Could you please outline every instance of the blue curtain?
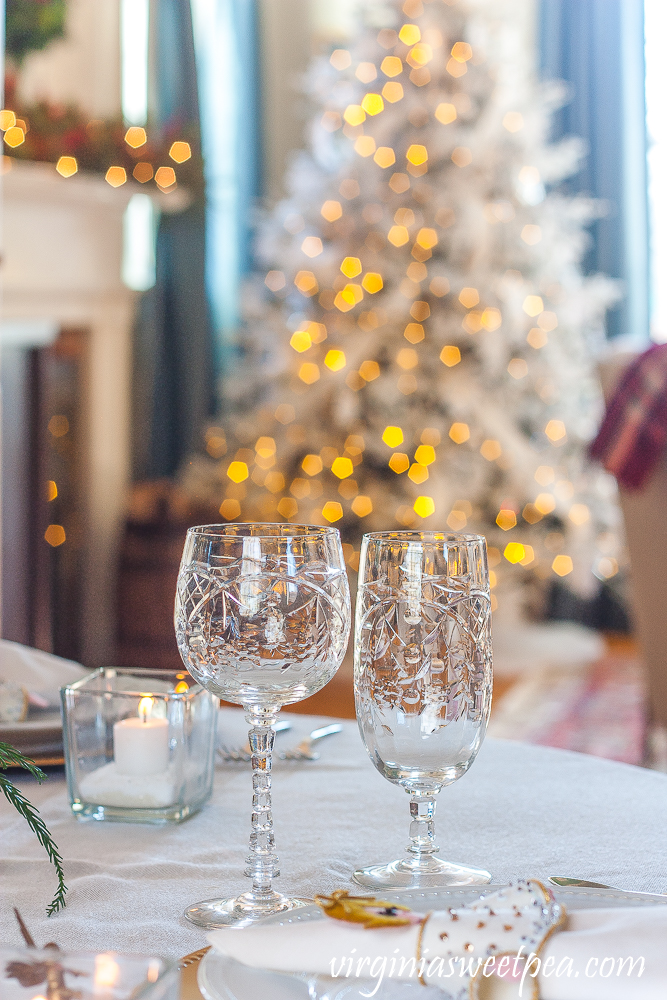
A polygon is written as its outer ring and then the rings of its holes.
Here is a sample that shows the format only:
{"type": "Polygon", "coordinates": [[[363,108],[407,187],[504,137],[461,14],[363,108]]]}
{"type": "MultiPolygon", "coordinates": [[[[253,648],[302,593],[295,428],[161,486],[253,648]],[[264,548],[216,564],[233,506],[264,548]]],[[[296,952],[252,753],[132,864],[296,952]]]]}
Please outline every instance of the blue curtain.
{"type": "Polygon", "coordinates": [[[206,186],[206,278],[216,337],[216,352],[219,368],[224,367],[230,336],[239,324],[239,290],[242,279],[252,266],[252,210],[254,201],[261,192],[260,101],[256,0],[192,0],[206,186]]]}
{"type": "MultiPolygon", "coordinates": [[[[206,258],[205,247],[206,219],[203,201],[197,201],[185,211],[161,215],[156,244],[156,284],[140,301],[135,341],[134,473],[136,478],[153,478],[173,475],[187,456],[201,445],[203,427],[216,407],[214,390],[216,378],[213,337],[205,276],[206,258]]],[[[151,127],[176,138],[183,125],[199,125],[199,106],[190,0],[159,0],[153,5],[154,17],[155,76],[151,127]]]]}
{"type": "Polygon", "coordinates": [[[642,0],[541,0],[539,22],[541,74],[546,79],[562,79],[570,85],[571,99],[555,116],[553,139],[572,134],[585,139],[589,152],[581,172],[567,184],[570,190],[605,200],[609,213],[592,226],[592,244],[583,265],[588,273],[602,272],[623,282],[625,294],[623,301],[608,313],[607,336],[630,335],[640,344],[649,341],[649,273],[644,50],[644,21],[642,0]]]}

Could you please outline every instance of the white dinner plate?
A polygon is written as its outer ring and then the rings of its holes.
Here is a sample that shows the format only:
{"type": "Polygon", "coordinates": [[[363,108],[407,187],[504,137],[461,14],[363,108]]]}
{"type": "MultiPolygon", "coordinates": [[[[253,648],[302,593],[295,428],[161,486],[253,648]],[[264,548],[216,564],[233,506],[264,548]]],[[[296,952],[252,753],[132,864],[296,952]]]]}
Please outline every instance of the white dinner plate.
{"type": "Polygon", "coordinates": [[[53,709],[37,710],[31,709],[29,716],[25,721],[8,724],[0,724],[0,741],[9,743],[22,753],[31,756],[47,757],[61,755],[63,751],[63,735],[60,709],[53,709]]]}
{"type": "MultiPolygon", "coordinates": [[[[336,979],[325,976],[277,973],[251,968],[211,949],[199,964],[198,985],[205,1000],[311,1000],[367,1000],[375,985],[372,981],[336,979]]],[[[572,909],[603,908],[667,904],[667,896],[602,889],[559,888],[549,886],[557,900],[572,909]]],[[[482,892],[494,892],[504,887],[494,884],[483,889],[473,886],[448,889],[382,891],[382,898],[409,905],[420,912],[468,904],[478,899],[482,892]]],[[[384,985],[375,993],[374,1000],[435,1000],[444,997],[439,987],[425,987],[419,984],[393,982],[384,985]]],[[[281,924],[326,919],[321,909],[315,903],[286,913],[266,918],[263,922],[281,924]]]]}

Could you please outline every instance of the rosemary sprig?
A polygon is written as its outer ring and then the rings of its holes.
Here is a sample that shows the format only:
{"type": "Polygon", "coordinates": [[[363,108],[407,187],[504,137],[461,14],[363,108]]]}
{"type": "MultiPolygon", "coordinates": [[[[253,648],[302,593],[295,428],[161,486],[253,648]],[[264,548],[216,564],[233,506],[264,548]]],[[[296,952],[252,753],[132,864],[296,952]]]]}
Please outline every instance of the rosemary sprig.
{"type": "MultiPolygon", "coordinates": [[[[56,871],[58,887],[53,899],[47,908],[47,915],[51,916],[65,906],[65,895],[67,891],[61,857],[59,851],[38,811],[6,775],[0,773],[0,788],[7,800],[24,818],[46,852],[56,871]]],[[[19,766],[30,772],[40,784],[48,777],[33,761],[26,757],[9,744],[0,741],[0,769],[4,770],[10,766],[19,766]]]]}

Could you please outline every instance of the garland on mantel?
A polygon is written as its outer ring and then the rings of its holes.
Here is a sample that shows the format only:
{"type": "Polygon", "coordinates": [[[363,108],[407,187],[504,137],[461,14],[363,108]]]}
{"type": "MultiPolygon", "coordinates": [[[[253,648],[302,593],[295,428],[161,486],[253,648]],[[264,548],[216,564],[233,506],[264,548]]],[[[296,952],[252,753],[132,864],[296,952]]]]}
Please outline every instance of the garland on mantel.
{"type": "Polygon", "coordinates": [[[196,197],[203,195],[203,166],[198,125],[175,120],[160,132],[127,126],[120,117],[108,119],[91,119],[75,106],[62,106],[45,101],[22,107],[16,98],[13,82],[10,78],[6,83],[5,109],[0,114],[0,128],[4,135],[5,170],[16,159],[52,163],[62,176],[69,177],[80,171],[103,174],[114,188],[132,179],[149,187],[157,186],[161,192],[171,192],[178,186],[184,186],[196,197]]]}

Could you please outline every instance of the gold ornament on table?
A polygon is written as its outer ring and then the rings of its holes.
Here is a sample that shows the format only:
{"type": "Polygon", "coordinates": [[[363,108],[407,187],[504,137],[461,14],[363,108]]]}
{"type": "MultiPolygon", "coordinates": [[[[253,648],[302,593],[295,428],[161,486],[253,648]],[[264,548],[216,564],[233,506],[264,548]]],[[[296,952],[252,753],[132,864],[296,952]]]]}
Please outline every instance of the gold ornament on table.
{"type": "Polygon", "coordinates": [[[408,907],[373,897],[350,896],[348,890],[336,890],[329,896],[315,895],[315,901],[325,914],[333,919],[351,923],[358,923],[370,928],[406,926],[424,922],[424,915],[414,912],[408,907]]]}

